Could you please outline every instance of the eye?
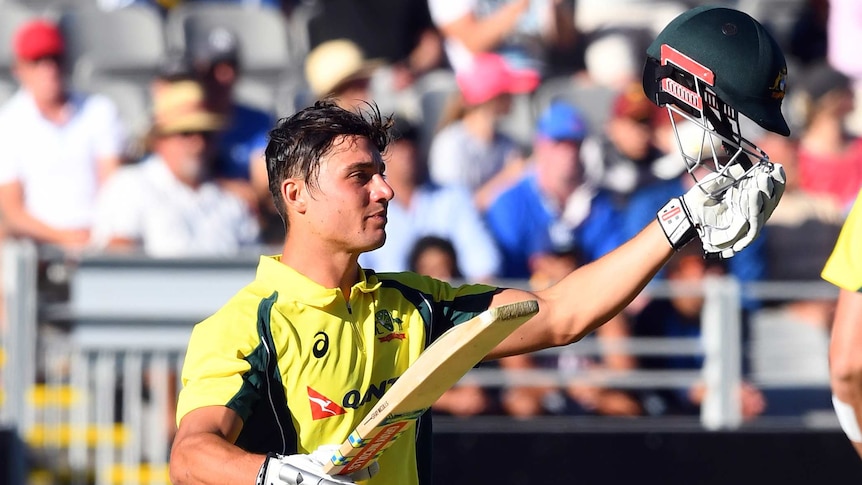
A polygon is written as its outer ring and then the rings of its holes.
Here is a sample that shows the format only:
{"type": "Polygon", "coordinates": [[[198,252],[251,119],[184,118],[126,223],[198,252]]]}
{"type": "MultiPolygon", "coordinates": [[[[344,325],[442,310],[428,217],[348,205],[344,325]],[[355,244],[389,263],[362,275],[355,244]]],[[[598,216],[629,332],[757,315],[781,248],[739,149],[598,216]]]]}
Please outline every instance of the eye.
{"type": "Polygon", "coordinates": [[[364,183],[370,181],[372,177],[372,173],[367,171],[358,171],[353,173],[349,176],[353,179],[364,183]]]}

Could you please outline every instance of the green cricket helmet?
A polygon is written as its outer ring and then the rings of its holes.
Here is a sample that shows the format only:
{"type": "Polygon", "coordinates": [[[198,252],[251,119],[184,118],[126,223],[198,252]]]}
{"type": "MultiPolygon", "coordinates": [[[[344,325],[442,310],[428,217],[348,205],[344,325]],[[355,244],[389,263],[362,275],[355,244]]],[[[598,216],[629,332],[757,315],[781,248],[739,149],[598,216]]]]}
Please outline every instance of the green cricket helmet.
{"type": "Polygon", "coordinates": [[[671,116],[679,147],[690,174],[703,165],[714,171],[725,172],[729,166],[740,162],[747,170],[759,163],[769,163],[767,155],[740,133],[740,114],[766,130],[787,136],[790,130],[781,112],[787,76],[786,60],[778,44],[765,28],[748,14],[726,7],[702,6],[688,10],[671,21],[648,47],[643,79],[644,92],[655,103],[699,126],[702,130],[702,141],[693,153],[680,139],[676,124],[671,116]]]}

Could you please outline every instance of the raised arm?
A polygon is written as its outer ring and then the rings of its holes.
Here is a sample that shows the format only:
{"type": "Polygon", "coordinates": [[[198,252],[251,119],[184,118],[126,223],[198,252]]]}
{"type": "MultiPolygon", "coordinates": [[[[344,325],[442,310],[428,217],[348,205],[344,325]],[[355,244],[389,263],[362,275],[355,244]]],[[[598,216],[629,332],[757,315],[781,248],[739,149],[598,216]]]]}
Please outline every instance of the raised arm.
{"type": "Polygon", "coordinates": [[[730,257],[742,250],[755,239],[783,193],[785,176],[781,165],[765,162],[742,179],[734,179],[717,174],[712,175],[680,197],[674,198],[658,211],[657,218],[632,239],[605,256],[575,270],[559,282],[546,290],[533,292],[511,289],[503,289],[492,300],[493,305],[528,299],[538,299],[540,312],[499,345],[489,356],[493,358],[568,344],[579,340],[616,315],[635,298],[677,249],[688,243],[697,234],[706,253],[730,257]]]}

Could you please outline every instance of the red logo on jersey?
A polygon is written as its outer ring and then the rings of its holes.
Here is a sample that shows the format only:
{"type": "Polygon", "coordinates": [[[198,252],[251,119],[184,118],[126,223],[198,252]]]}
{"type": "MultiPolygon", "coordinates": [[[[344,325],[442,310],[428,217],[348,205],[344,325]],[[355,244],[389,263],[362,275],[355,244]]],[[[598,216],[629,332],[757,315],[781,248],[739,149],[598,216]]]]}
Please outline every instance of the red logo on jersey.
{"type": "Polygon", "coordinates": [[[319,393],[310,387],[307,387],[307,392],[313,420],[323,419],[328,417],[340,415],[345,413],[345,410],[340,406],[328,398],[319,393]]]}
{"type": "Polygon", "coordinates": [[[377,338],[381,342],[388,342],[393,340],[394,339],[403,340],[407,337],[404,333],[397,333],[393,332],[382,337],[377,338]]]}

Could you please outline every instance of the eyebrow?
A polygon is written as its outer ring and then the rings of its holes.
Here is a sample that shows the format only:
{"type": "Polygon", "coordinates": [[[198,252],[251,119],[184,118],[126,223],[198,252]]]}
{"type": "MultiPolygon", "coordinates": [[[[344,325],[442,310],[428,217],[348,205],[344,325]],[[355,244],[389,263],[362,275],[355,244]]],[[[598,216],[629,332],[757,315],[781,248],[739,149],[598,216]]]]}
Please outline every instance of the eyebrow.
{"type": "Polygon", "coordinates": [[[366,160],[352,163],[345,167],[344,171],[349,172],[358,169],[374,169],[386,167],[385,166],[384,162],[380,161],[372,160],[366,160]]]}

